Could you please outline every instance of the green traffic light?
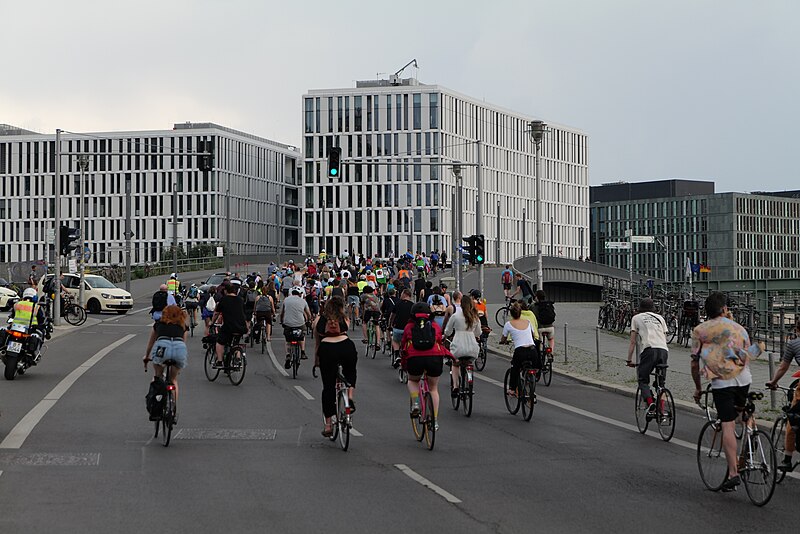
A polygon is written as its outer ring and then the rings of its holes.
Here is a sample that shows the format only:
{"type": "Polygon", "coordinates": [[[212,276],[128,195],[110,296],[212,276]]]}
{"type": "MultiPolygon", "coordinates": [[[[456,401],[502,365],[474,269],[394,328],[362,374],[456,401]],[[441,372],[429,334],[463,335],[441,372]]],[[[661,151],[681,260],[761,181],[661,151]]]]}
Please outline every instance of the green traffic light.
{"type": "Polygon", "coordinates": [[[478,262],[483,262],[483,256],[479,255],[478,255],[476,259],[477,259],[478,262]]]}
{"type": "Polygon", "coordinates": [[[337,169],[333,168],[335,169],[330,169],[330,174],[333,176],[337,175],[338,172],[337,169]]]}

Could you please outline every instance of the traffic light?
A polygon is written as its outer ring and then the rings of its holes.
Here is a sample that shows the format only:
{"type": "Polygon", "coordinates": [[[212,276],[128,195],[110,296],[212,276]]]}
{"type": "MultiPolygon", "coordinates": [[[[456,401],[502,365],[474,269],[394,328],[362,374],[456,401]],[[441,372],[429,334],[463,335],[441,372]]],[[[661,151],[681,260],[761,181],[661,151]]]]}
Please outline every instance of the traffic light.
{"type": "Polygon", "coordinates": [[[476,259],[476,244],[478,236],[474,235],[470,235],[472,236],[461,238],[467,242],[467,246],[463,248],[463,257],[469,261],[470,265],[475,265],[476,259]]]}
{"type": "Polygon", "coordinates": [[[485,237],[482,233],[481,235],[475,235],[475,254],[474,256],[476,264],[481,265],[485,263],[485,237]]]}
{"type": "Polygon", "coordinates": [[[328,176],[332,178],[339,178],[341,175],[341,147],[329,147],[328,152],[328,176]]]}
{"type": "Polygon", "coordinates": [[[80,239],[81,234],[80,229],[61,226],[60,229],[60,254],[66,256],[79,247],[79,243],[75,242],[80,239]]]}
{"type": "Polygon", "coordinates": [[[205,155],[198,155],[198,170],[203,171],[211,171],[214,165],[214,159],[213,146],[211,141],[204,141],[200,140],[198,148],[200,152],[205,152],[210,153],[205,155]]]}

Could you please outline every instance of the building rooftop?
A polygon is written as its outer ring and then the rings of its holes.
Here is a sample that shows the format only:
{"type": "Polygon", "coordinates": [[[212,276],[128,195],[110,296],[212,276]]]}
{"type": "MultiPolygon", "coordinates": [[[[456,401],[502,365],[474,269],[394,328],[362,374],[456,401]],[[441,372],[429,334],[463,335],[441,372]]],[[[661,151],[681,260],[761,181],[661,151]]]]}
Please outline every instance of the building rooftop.
{"type": "Polygon", "coordinates": [[[0,123],[0,136],[5,135],[40,135],[39,132],[35,132],[11,125],[5,124],[0,123]]]}
{"type": "Polygon", "coordinates": [[[663,180],[631,183],[622,181],[590,187],[590,203],[638,200],[715,194],[715,182],[705,181],[675,179],[663,180]]]}

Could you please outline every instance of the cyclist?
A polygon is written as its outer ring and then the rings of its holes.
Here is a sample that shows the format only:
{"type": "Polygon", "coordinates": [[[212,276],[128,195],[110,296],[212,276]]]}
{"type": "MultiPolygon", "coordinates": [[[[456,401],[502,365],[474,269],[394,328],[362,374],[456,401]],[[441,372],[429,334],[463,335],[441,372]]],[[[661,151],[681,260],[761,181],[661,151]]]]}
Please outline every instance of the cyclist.
{"type": "Polygon", "coordinates": [[[181,287],[180,282],[176,273],[171,273],[170,277],[166,283],[168,293],[172,294],[177,300],[180,293],[181,287]]]}
{"type": "Polygon", "coordinates": [[[522,309],[520,303],[516,302],[510,306],[511,319],[504,326],[500,344],[507,344],[509,336],[513,342],[514,350],[511,365],[512,370],[509,381],[509,389],[506,393],[510,396],[516,396],[516,392],[520,368],[525,361],[531,362],[532,366],[537,369],[541,369],[541,359],[535,342],[536,334],[534,327],[530,321],[521,317],[522,309]]]}
{"type": "Polygon", "coordinates": [[[434,276],[436,275],[439,261],[439,254],[435,250],[431,252],[430,257],[431,272],[434,276]]]}
{"type": "Polygon", "coordinates": [[[449,318],[453,316],[457,312],[460,310],[461,306],[462,293],[457,290],[452,293],[451,301],[448,306],[444,317],[443,324],[443,328],[446,328],[449,318]]]}
{"type": "MultiPolygon", "coordinates": [[[[774,377],[765,385],[770,389],[775,389],[779,381],[785,374],[791,364],[792,360],[800,364],[800,316],[795,321],[795,337],[787,342],[784,351],[779,368],[776,371],[774,377]]],[[[786,432],[784,456],[778,468],[784,471],[792,471],[792,455],[795,450],[795,432],[791,425],[786,425],[786,432]]],[[[794,394],[791,405],[793,408],[800,400],[800,387],[795,387],[794,394]]],[[[777,442],[774,446],[778,447],[777,442]]]]}
{"type": "MultiPolygon", "coordinates": [[[[258,292],[255,288],[255,282],[250,285],[243,288],[244,300],[244,308],[247,328],[247,332],[252,332],[252,318],[253,316],[255,303],[259,296],[258,292]]],[[[244,341],[246,342],[250,339],[246,334],[244,341]]]]}
{"type": "Polygon", "coordinates": [[[506,265],[505,269],[501,274],[501,281],[505,297],[509,299],[513,281],[513,272],[510,265],[506,265]]]}
{"type": "MultiPolygon", "coordinates": [[[[291,331],[298,329],[302,330],[311,319],[311,314],[307,302],[301,297],[305,294],[303,288],[299,286],[293,286],[290,292],[290,296],[285,299],[281,308],[280,317],[280,322],[284,329],[284,336],[287,342],[291,340],[291,331]]],[[[305,348],[305,339],[301,333],[300,343],[301,349],[301,359],[307,359],[305,348]]],[[[287,351],[284,367],[287,369],[291,368],[291,356],[287,351]]]]}
{"type": "Polygon", "coordinates": [[[216,356],[215,367],[220,368],[224,367],[223,358],[226,346],[231,342],[234,335],[247,333],[247,325],[244,308],[244,302],[237,296],[238,288],[235,284],[228,284],[224,290],[224,295],[216,305],[214,316],[212,318],[212,323],[217,324],[221,315],[223,323],[219,329],[216,341],[216,356]]]}
{"type": "Polygon", "coordinates": [[[448,307],[447,302],[441,293],[441,288],[435,287],[431,296],[427,298],[427,303],[430,307],[434,322],[436,322],[443,330],[444,326],[444,318],[448,307]]]}
{"type": "Polygon", "coordinates": [[[422,301],[422,298],[426,283],[423,272],[419,272],[417,278],[414,282],[414,296],[417,301],[422,301]]]}
{"type": "Polygon", "coordinates": [[[728,317],[727,298],[725,294],[713,291],[706,299],[705,306],[707,320],[695,327],[692,333],[692,353],[691,372],[696,388],[694,395],[695,401],[699,401],[701,394],[701,373],[711,380],[712,394],[718,417],[721,422],[723,435],[722,444],[728,467],[728,474],[721,488],[722,491],[734,491],[741,482],[738,472],[735,427],[735,421],[740,410],[745,406],[752,378],[747,350],[750,344],[749,336],[743,327],[728,317]],[[704,365],[701,372],[700,362],[704,365]]]}
{"type": "Polygon", "coordinates": [[[533,311],[536,316],[538,323],[538,334],[547,336],[551,354],[554,349],[554,334],[555,330],[554,325],[556,314],[553,301],[547,300],[544,290],[538,290],[535,294],[536,300],[533,307],[533,311]]]}
{"type": "Polygon", "coordinates": [[[216,286],[210,286],[207,291],[200,293],[199,301],[199,305],[201,312],[201,318],[203,319],[205,326],[205,332],[204,336],[208,336],[212,317],[214,313],[215,303],[212,302],[212,309],[208,308],[209,299],[216,293],[216,286]]]}
{"type": "Polygon", "coordinates": [[[197,324],[196,311],[199,306],[199,290],[196,284],[192,282],[192,285],[188,288],[184,302],[188,314],[192,316],[192,320],[197,324]]]}
{"type": "Polygon", "coordinates": [[[178,397],[178,377],[180,370],[186,368],[188,351],[186,345],[187,332],[186,321],[187,317],[186,312],[176,305],[171,305],[164,308],[160,320],[154,323],[143,360],[146,367],[148,361],[152,361],[154,369],[154,377],[161,377],[164,371],[163,361],[171,360],[175,362],[170,376],[167,377],[167,382],[172,382],[175,387],[175,398],[176,404],[178,397]]]}
{"type": "Polygon", "coordinates": [[[408,373],[407,387],[411,400],[411,417],[417,416],[420,412],[419,384],[424,372],[427,376],[429,389],[433,403],[434,411],[435,430],[439,430],[438,419],[439,398],[438,387],[438,382],[443,370],[443,357],[453,357],[443,344],[442,332],[438,325],[430,320],[430,309],[427,303],[419,302],[412,305],[410,316],[403,332],[401,340],[402,362],[408,373]],[[420,348],[423,341],[432,348],[420,348]]]}
{"type": "Polygon", "coordinates": [[[481,334],[481,327],[478,313],[473,300],[469,295],[463,295],[461,302],[461,308],[448,322],[444,332],[444,336],[452,336],[450,344],[450,350],[453,356],[451,372],[453,385],[451,392],[453,398],[457,397],[460,386],[460,365],[474,362],[477,357],[480,348],[476,340],[481,334]]]}
{"type": "Polygon", "coordinates": [[[304,295],[310,311],[312,320],[319,312],[319,307],[320,289],[317,285],[318,281],[313,278],[317,275],[314,275],[306,279],[305,295],[304,295]]]}
{"type": "Polygon", "coordinates": [[[533,301],[534,297],[534,293],[528,281],[524,279],[521,272],[517,272],[515,275],[517,288],[514,292],[509,298],[514,298],[521,293],[521,299],[526,301],[530,305],[533,301]]]}
{"type": "Polygon", "coordinates": [[[259,328],[262,321],[264,322],[266,329],[266,337],[267,341],[271,341],[272,325],[272,320],[275,309],[275,304],[272,296],[265,291],[263,294],[258,295],[254,307],[255,321],[254,319],[252,334],[257,340],[260,336],[259,328]]]}
{"type": "MultiPolygon", "coordinates": [[[[359,303],[359,295],[360,293],[359,288],[356,282],[348,278],[347,287],[347,293],[348,317],[352,316],[356,318],[360,316],[359,303]]],[[[351,325],[353,328],[355,325],[351,325]]]]}
{"type": "MultiPolygon", "coordinates": [[[[395,304],[389,319],[389,323],[393,329],[392,332],[392,345],[393,351],[399,350],[405,327],[411,316],[411,310],[414,304],[410,289],[403,289],[400,295],[400,299],[395,304]]],[[[400,359],[395,359],[392,364],[396,369],[400,364],[400,359]]]]}
{"type": "Polygon", "coordinates": [[[632,360],[637,344],[642,348],[639,355],[637,373],[639,386],[642,392],[642,397],[648,405],[648,411],[651,415],[656,413],[656,405],[649,385],[650,375],[657,364],[666,364],[668,359],[668,349],[666,337],[667,326],[663,317],[655,312],[655,307],[652,299],[646,298],[640,301],[638,313],[633,316],[631,323],[630,345],[628,351],[627,362],[628,366],[636,367],[632,360]]]}
{"type": "Polygon", "coordinates": [[[359,280],[356,285],[357,285],[359,293],[360,296],[361,292],[362,294],[364,289],[368,284],[366,280],[366,275],[363,274],[359,276],[359,280]]]}
{"type": "Polygon", "coordinates": [[[375,344],[379,347],[381,343],[381,330],[379,324],[381,304],[380,298],[376,295],[374,289],[370,286],[366,286],[360,298],[361,307],[363,311],[362,329],[363,337],[363,343],[368,343],[367,334],[367,323],[373,318],[375,322],[376,336],[375,344]]]}

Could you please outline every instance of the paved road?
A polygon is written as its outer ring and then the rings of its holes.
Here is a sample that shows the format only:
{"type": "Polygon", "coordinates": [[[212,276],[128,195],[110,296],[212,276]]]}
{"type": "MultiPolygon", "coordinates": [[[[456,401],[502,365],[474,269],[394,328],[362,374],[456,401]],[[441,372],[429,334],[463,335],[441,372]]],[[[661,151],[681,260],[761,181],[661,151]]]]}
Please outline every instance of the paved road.
{"type": "MultiPolygon", "coordinates": [[[[181,532],[254,531],[407,532],[429,517],[441,531],[516,532],[536,526],[539,531],[605,532],[613,530],[698,531],[786,530],[794,519],[793,506],[799,491],[796,479],[784,483],[766,509],[751,507],[743,491],[725,495],[705,492],[696,470],[693,446],[702,420],[681,411],[675,439],[670,444],[634,432],[630,399],[559,377],[541,395],[531,423],[506,413],[499,385],[508,363],[494,356],[476,382],[475,410],[469,420],[443,402],[435,451],[429,452],[413,439],[407,414],[408,396],[385,357],[360,359],[355,427],[364,436],[352,438],[349,453],[321,437],[320,382],[311,377],[310,365],[302,366],[297,380],[286,377],[261,350],[249,349],[247,375],[239,388],[220,379],[210,384],[202,373],[200,337],[190,339],[190,364],[181,378],[180,432],[169,449],[152,440],[152,424],[147,421],[143,399],[150,376],[142,371],[141,359],[148,331],[146,313],[131,313],[52,340],[43,363],[20,379],[0,385],[0,503],[0,532],[140,532],[147,529],[181,532]],[[436,494],[396,466],[406,466],[438,487],[436,494]],[[44,414],[30,432],[20,432],[19,422],[33,414],[44,414]],[[78,369],[84,371],[68,389],[55,387],[78,369]]],[[[276,335],[270,347],[279,360],[285,347],[276,335]]]]}

